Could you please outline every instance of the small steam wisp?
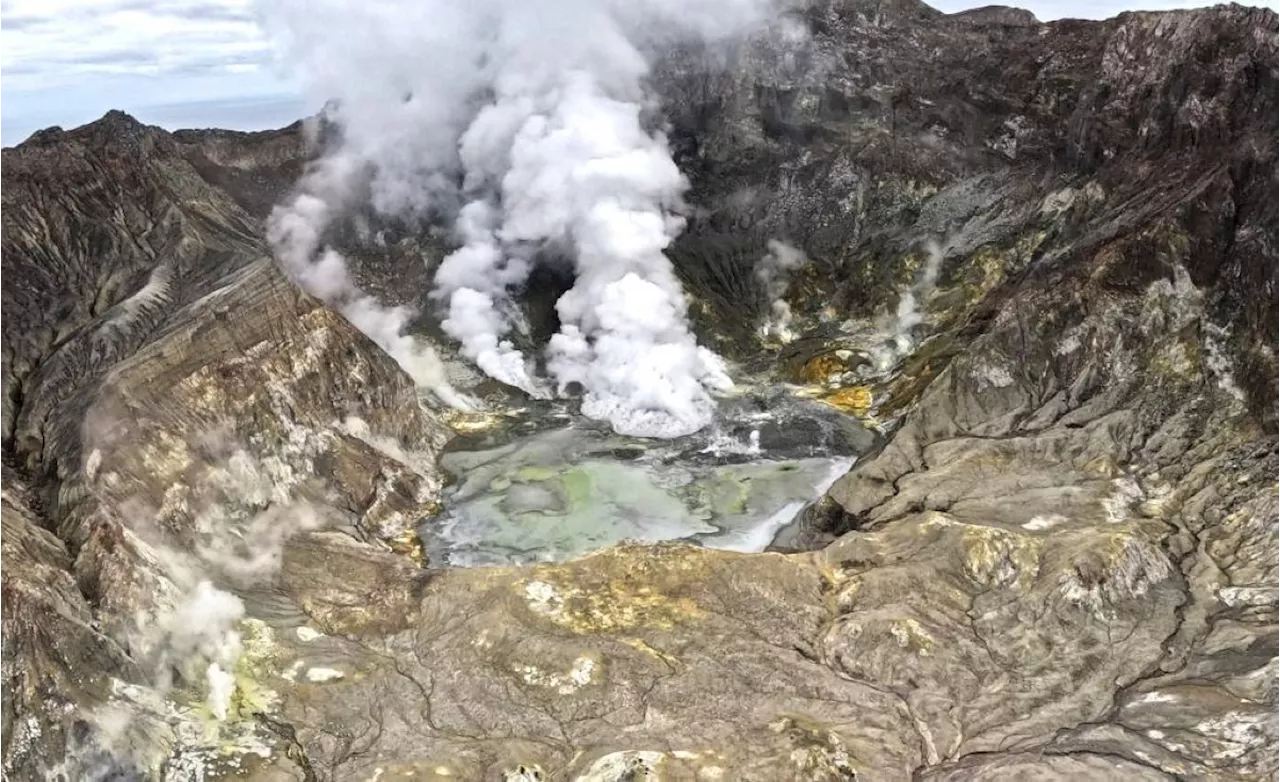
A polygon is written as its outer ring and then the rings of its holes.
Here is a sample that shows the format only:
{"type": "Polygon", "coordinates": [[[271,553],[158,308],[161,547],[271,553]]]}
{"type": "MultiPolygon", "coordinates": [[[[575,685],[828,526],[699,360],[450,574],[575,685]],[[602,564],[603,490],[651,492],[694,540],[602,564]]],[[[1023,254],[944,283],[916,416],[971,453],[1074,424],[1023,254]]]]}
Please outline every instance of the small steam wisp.
{"type": "Polygon", "coordinates": [[[919,308],[919,301],[929,296],[937,286],[937,279],[945,253],[945,248],[936,241],[930,239],[926,244],[926,254],[924,266],[913,285],[901,293],[888,339],[871,350],[869,354],[876,372],[886,372],[904,357],[911,353],[916,344],[914,329],[924,321],[924,315],[919,308]]]}
{"type": "Polygon", "coordinates": [[[755,275],[763,290],[769,304],[769,310],[765,321],[760,328],[761,336],[775,339],[785,344],[795,340],[795,333],[791,330],[792,314],[790,306],[784,297],[789,287],[791,274],[805,265],[807,259],[803,251],[779,240],[772,239],[767,243],[768,252],[755,265],[755,275]]]}

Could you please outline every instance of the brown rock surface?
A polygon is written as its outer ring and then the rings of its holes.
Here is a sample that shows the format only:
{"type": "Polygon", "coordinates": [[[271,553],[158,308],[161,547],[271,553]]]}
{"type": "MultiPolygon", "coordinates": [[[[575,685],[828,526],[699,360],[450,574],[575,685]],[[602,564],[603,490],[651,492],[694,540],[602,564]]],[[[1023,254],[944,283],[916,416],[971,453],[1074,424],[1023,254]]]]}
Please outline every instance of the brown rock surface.
{"type": "MultiPolygon", "coordinates": [[[[436,506],[441,482],[434,463],[448,433],[394,363],[339,316],[292,286],[268,260],[262,219],[303,169],[310,131],[302,125],[263,134],[149,129],[116,112],[80,130],[44,132],[3,154],[4,768],[6,779],[107,778],[110,773],[168,778],[717,780],[1258,779],[1275,776],[1277,738],[1276,15],[1240,6],[1043,25],[1009,8],[947,16],[907,0],[807,5],[808,41],[790,53],[769,40],[750,45],[723,72],[689,51],[673,55],[654,72],[698,214],[673,253],[707,332],[748,371],[784,373],[847,349],[827,374],[846,389],[866,385],[885,442],[841,480],[803,535],[815,551],[745,556],[678,545],[622,547],[558,565],[452,570],[419,568],[408,529],[436,506]],[[805,337],[783,351],[757,344],[740,303],[760,298],[748,272],[769,237],[798,243],[813,261],[789,294],[805,337]],[[903,290],[914,285],[923,322],[881,371],[870,359],[903,290]],[[228,629],[239,635],[226,718],[213,721],[209,668],[228,629]],[[924,238],[940,242],[936,284],[925,280],[924,238]]],[[[439,241],[412,233],[356,257],[362,284],[411,304],[439,241]]]]}

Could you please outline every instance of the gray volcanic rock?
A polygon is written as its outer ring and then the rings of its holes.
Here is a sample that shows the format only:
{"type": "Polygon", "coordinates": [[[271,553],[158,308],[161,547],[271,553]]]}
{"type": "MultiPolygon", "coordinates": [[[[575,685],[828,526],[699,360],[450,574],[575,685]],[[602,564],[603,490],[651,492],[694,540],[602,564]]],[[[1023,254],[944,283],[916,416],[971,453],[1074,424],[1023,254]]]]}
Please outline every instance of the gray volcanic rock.
{"type": "MultiPolygon", "coordinates": [[[[23,778],[42,778],[69,752],[85,773],[102,758],[78,751],[97,707],[126,688],[169,678],[157,665],[158,629],[207,577],[251,591],[280,569],[282,539],[322,525],[341,532],[402,589],[411,589],[419,567],[403,555],[420,551],[412,525],[434,510],[440,483],[433,461],[448,432],[420,408],[413,385],[393,361],[337,314],[294,287],[265,256],[261,222],[189,164],[168,134],[114,113],[98,123],[66,134],[46,135],[5,154],[4,316],[6,404],[5,499],[5,678],[6,770],[23,778]]],[[[345,624],[399,625],[398,619],[365,619],[359,606],[335,611],[345,624]]],[[[253,136],[242,142],[238,167],[253,169],[255,148],[253,136]]],[[[153,727],[147,753],[172,740],[153,727]]],[[[318,600],[301,584],[295,595],[304,608],[318,600]]]]}
{"type": "Polygon", "coordinates": [[[129,681],[142,677],[124,650],[97,629],[93,612],[72,575],[72,561],[63,542],[41,526],[34,499],[6,465],[0,509],[3,574],[0,578],[4,607],[3,697],[4,770],[12,778],[39,779],[62,762],[66,753],[80,742],[65,715],[101,704],[108,698],[107,675],[129,681]]]}
{"type": "MultiPolygon", "coordinates": [[[[175,779],[808,779],[1262,779],[1277,773],[1276,14],[1240,6],[1045,24],[1016,9],[986,8],[949,16],[908,0],[813,2],[791,15],[806,36],[757,39],[730,53],[674,51],[654,69],[679,164],[690,178],[690,228],[672,250],[704,337],[751,368],[838,394],[886,435],[790,537],[813,551],[742,555],[678,545],[625,546],[554,566],[424,570],[411,528],[439,498],[435,460],[449,432],[391,360],[335,313],[300,292],[268,261],[262,221],[302,171],[316,136],[309,124],[261,134],[150,129],[117,112],[77,131],[45,131],[3,155],[4,765],[6,779],[102,778],[114,772],[175,779]],[[786,347],[762,341],[743,303],[767,304],[751,270],[771,238],[792,241],[810,257],[787,293],[802,337],[786,347]],[[214,721],[212,661],[229,630],[239,634],[225,716],[214,721]],[[183,626],[189,607],[212,596],[227,626],[183,626]],[[894,320],[908,289],[918,308],[915,326],[894,320]]],[[[446,240],[437,232],[355,216],[334,237],[353,253],[361,284],[395,304],[420,304],[446,240]]],[[[562,280],[544,278],[526,295],[535,331],[562,280]]]]}
{"type": "MultiPolygon", "coordinates": [[[[667,62],[656,74],[670,118],[677,159],[691,180],[695,219],[673,249],[681,272],[709,309],[710,331],[725,332],[741,302],[753,300],[750,271],[769,238],[785,238],[807,251],[815,266],[793,289],[792,309],[812,314],[833,304],[844,319],[875,316],[919,275],[919,246],[929,238],[942,243],[945,256],[938,282],[955,290],[948,311],[952,321],[971,318],[990,294],[1003,298],[1031,261],[1061,266],[1173,218],[1188,235],[1185,263],[1195,285],[1209,290],[1208,313],[1218,326],[1236,326],[1227,338],[1234,370],[1265,422],[1275,422],[1275,300],[1275,138],[1276,18],[1271,11],[1233,6],[1175,14],[1130,13],[1104,22],[1063,21],[1044,25],[1008,25],[976,12],[949,17],[902,0],[882,3],[814,3],[798,16],[811,35],[788,46],[769,39],[743,48],[725,66],[693,52],[667,62]]],[[[1139,286],[1156,271],[1150,261],[1132,256],[1123,273],[1139,286]]]]}

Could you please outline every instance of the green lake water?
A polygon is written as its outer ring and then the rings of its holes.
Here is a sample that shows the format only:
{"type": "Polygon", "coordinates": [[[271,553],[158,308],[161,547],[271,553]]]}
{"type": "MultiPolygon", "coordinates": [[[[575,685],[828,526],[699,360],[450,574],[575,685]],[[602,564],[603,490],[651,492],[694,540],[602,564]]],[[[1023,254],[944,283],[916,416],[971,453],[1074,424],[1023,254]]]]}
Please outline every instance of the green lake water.
{"type": "Polygon", "coordinates": [[[445,512],[424,527],[423,536],[433,560],[461,566],[563,560],[624,541],[652,542],[685,539],[707,546],[740,551],[763,551],[777,532],[851,467],[852,457],[773,459],[760,455],[738,455],[732,463],[677,458],[668,443],[649,443],[570,427],[529,436],[497,448],[446,453],[441,465],[456,478],[447,493],[445,512]]]}

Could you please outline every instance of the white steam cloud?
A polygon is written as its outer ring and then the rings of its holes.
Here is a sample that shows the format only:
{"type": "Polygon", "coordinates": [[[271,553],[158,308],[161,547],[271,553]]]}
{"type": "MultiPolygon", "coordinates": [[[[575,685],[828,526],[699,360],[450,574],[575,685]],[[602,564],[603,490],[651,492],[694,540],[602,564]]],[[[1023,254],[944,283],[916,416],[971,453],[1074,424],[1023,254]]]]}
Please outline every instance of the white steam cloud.
{"type": "Polygon", "coordinates": [[[397,362],[418,386],[431,390],[446,404],[461,409],[469,409],[473,405],[449,385],[442,363],[431,347],[405,333],[413,313],[405,307],[386,307],[362,291],[351,278],[345,258],[336,250],[323,244],[324,233],[339,213],[354,185],[352,169],[339,159],[321,161],[308,172],[292,200],[273,210],[268,222],[268,239],[285,269],[303,289],[334,307],[397,362]]]}
{"type": "Polygon", "coordinates": [[[659,43],[691,38],[714,40],[743,33],[764,21],[767,0],[478,0],[408,0],[384,2],[277,0],[268,4],[268,24],[289,63],[297,64],[321,97],[337,99],[335,115],[343,141],[320,166],[309,189],[328,209],[290,207],[281,214],[293,226],[277,247],[322,287],[348,292],[340,259],[323,253],[310,237],[328,216],[355,198],[351,172],[367,172],[370,203],[383,214],[413,217],[445,209],[454,213],[459,249],[446,258],[437,273],[435,294],[448,308],[443,327],[470,360],[491,376],[537,397],[581,384],[584,415],[607,420],[621,433],[665,437],[690,433],[709,423],[715,410],[711,392],[732,386],[718,357],[698,345],[687,323],[685,298],[664,251],[684,227],[682,195],[687,186],[652,118],[653,100],[646,87],[648,56],[659,43]],[[534,359],[521,353],[509,336],[517,319],[513,297],[541,257],[571,261],[577,281],[556,305],[561,327],[547,347],[547,380],[538,378],[534,359]]]}
{"type": "MultiPolygon", "coordinates": [[[[137,541],[163,575],[155,612],[139,614],[132,644],[151,664],[155,689],[165,696],[179,684],[174,675],[180,675],[187,684],[203,683],[208,711],[217,721],[227,720],[237,685],[235,671],[243,650],[240,624],[245,615],[244,603],[233,593],[215,585],[213,581],[244,588],[259,587],[271,581],[280,570],[284,546],[291,536],[321,527],[323,521],[317,510],[303,501],[270,506],[241,520],[223,504],[211,504],[193,519],[200,538],[191,553],[157,542],[137,541]]],[[[210,472],[210,481],[234,504],[262,499],[276,490],[259,462],[238,449],[225,464],[210,472]]]]}
{"type": "Polygon", "coordinates": [[[931,238],[926,243],[925,250],[926,254],[923,268],[911,287],[901,292],[890,334],[888,339],[869,352],[876,372],[885,372],[910,353],[916,344],[914,328],[924,322],[924,315],[919,308],[919,300],[927,298],[936,288],[939,271],[947,249],[931,238]]]}
{"type": "Polygon", "coordinates": [[[796,338],[790,327],[792,316],[791,308],[784,297],[789,287],[791,274],[805,265],[807,259],[803,251],[779,240],[772,239],[767,243],[768,251],[755,265],[755,275],[763,289],[769,304],[769,312],[760,330],[762,336],[774,338],[783,343],[791,342],[796,338]]]}
{"type": "MultiPolygon", "coordinates": [[[[119,510],[130,520],[122,532],[135,561],[130,564],[141,603],[131,621],[122,629],[123,639],[146,679],[138,684],[114,682],[111,699],[87,715],[97,729],[94,737],[106,756],[89,750],[67,753],[67,779],[115,779],[104,767],[129,766],[145,772],[172,758],[175,749],[239,746],[255,741],[253,714],[267,706],[276,695],[252,682],[246,658],[253,645],[255,620],[247,618],[244,603],[230,588],[250,590],[268,588],[280,570],[284,547],[291,536],[324,526],[321,512],[275,481],[270,460],[260,460],[236,447],[226,458],[209,464],[194,484],[195,496],[179,490],[166,495],[166,508],[179,511],[183,538],[173,539],[168,518],[140,502],[126,501],[119,510]]],[[[221,433],[211,433],[210,442],[222,438],[221,433]]]]}

